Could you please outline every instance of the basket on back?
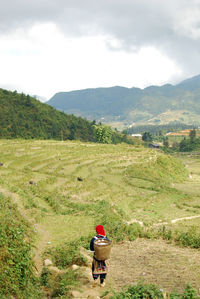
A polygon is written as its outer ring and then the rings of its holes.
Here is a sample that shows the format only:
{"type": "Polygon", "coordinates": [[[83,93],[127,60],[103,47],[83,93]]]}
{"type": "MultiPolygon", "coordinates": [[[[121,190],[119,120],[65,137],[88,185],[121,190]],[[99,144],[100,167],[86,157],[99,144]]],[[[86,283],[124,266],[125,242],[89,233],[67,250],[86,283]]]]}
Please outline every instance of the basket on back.
{"type": "Polygon", "coordinates": [[[110,258],[111,246],[111,242],[110,240],[102,239],[98,239],[94,241],[94,248],[95,254],[95,258],[100,261],[101,260],[106,260],[110,258]]]}

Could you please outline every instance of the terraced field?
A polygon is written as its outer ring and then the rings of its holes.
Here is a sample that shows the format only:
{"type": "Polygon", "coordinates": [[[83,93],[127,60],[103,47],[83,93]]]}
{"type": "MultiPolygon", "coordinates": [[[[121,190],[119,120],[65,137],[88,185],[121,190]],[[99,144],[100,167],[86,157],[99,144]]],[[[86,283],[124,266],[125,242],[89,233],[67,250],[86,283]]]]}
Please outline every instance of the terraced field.
{"type": "Polygon", "coordinates": [[[54,222],[54,229],[61,228],[60,234],[53,237],[53,242],[59,242],[65,235],[69,238],[84,232],[84,222],[88,230],[93,229],[93,217],[87,216],[87,205],[97,204],[103,200],[108,201],[112,206],[122,210],[127,221],[134,219],[147,223],[162,222],[171,220],[175,218],[196,215],[199,209],[190,198],[187,209],[183,207],[187,199],[182,198],[182,194],[178,196],[173,190],[161,190],[160,184],[164,183],[160,180],[155,168],[157,159],[162,155],[156,151],[142,148],[124,145],[108,145],[74,142],[36,141],[0,141],[0,147],[1,161],[4,165],[0,169],[0,179],[1,187],[6,190],[18,195],[23,206],[34,218],[48,227],[54,222]],[[77,232],[77,224],[82,223],[82,230],[77,232]],[[67,221],[71,223],[70,228],[67,221]]]}
{"type": "Polygon", "coordinates": [[[193,225],[198,226],[200,222],[199,186],[200,182],[200,157],[195,158],[186,156],[180,157],[188,167],[187,172],[180,162],[157,151],[123,144],[119,145],[109,145],[75,142],[0,140],[0,160],[3,164],[0,168],[0,192],[12,198],[17,204],[21,214],[31,222],[35,233],[36,245],[34,259],[39,272],[42,267],[42,254],[46,247],[56,245],[94,232],[94,227],[101,213],[102,207],[107,206],[114,214],[122,216],[125,223],[137,222],[146,227],[168,224],[174,227],[184,228],[193,225]]]}

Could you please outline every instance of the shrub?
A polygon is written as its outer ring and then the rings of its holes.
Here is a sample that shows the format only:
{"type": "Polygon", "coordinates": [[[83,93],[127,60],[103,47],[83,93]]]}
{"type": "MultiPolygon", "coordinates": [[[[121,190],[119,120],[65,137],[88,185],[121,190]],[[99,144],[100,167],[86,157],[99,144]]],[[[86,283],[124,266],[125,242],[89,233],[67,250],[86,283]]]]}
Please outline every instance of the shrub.
{"type": "Polygon", "coordinates": [[[119,293],[115,293],[110,299],[157,299],[162,298],[162,299],[166,298],[175,299],[199,299],[200,297],[197,293],[197,291],[189,285],[186,287],[183,294],[181,294],[175,291],[170,294],[167,295],[169,296],[165,297],[162,290],[161,290],[156,286],[152,284],[148,284],[138,283],[137,285],[129,286],[127,286],[125,290],[119,293]]]}
{"type": "MultiPolygon", "coordinates": [[[[57,267],[64,268],[68,267],[73,264],[81,265],[85,265],[87,263],[86,262],[85,258],[81,255],[79,251],[81,245],[82,246],[84,244],[83,239],[82,237],[80,240],[76,240],[71,242],[66,242],[62,245],[60,245],[56,247],[51,248],[46,251],[46,254],[51,256],[52,257],[54,262],[57,267]]],[[[89,241],[88,239],[88,243],[89,245],[89,241]]]]}
{"type": "MultiPolygon", "coordinates": [[[[55,286],[54,284],[52,295],[51,293],[51,298],[66,296],[69,291],[73,286],[73,288],[78,285],[78,277],[77,273],[72,270],[68,270],[67,272],[58,276],[57,279],[54,280],[55,286]]],[[[66,298],[68,297],[64,297],[66,298]]]]}
{"type": "Polygon", "coordinates": [[[75,287],[79,284],[77,272],[72,271],[74,270],[69,269],[64,273],[57,274],[56,272],[46,267],[44,267],[42,271],[40,281],[41,279],[41,285],[47,290],[48,288],[48,293],[52,294],[50,298],[66,296],[63,298],[67,298],[67,294],[70,289],[75,287]]]}
{"type": "Polygon", "coordinates": [[[199,299],[200,297],[198,294],[197,296],[197,291],[189,285],[188,285],[185,290],[183,295],[183,299],[199,299]]]}
{"type": "Polygon", "coordinates": [[[156,299],[163,298],[163,294],[162,293],[158,288],[158,287],[152,284],[148,285],[146,285],[142,283],[138,283],[137,285],[130,286],[124,291],[111,297],[111,299],[131,299],[131,298],[135,299],[139,298],[144,299],[153,299],[158,298],[156,299]]]}
{"type": "Polygon", "coordinates": [[[183,232],[176,232],[175,240],[179,243],[185,246],[188,246],[192,248],[200,248],[200,234],[197,230],[197,228],[193,227],[188,230],[189,231],[183,232]]]}

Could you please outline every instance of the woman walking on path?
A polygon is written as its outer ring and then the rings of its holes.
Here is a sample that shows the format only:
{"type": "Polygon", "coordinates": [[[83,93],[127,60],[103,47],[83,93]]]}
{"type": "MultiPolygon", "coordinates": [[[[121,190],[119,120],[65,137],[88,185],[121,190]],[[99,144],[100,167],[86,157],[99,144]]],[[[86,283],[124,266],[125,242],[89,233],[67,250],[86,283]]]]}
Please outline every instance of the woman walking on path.
{"type": "MultiPolygon", "coordinates": [[[[94,288],[97,284],[97,280],[99,276],[100,278],[100,286],[103,287],[105,286],[105,281],[108,269],[108,265],[107,261],[103,260],[97,260],[95,256],[95,251],[94,253],[92,265],[92,273],[94,281],[93,287],[94,285],[94,288]]],[[[96,228],[97,235],[93,237],[90,243],[90,250],[93,251],[94,251],[94,243],[96,240],[100,240],[103,239],[109,241],[110,241],[105,234],[105,231],[103,226],[102,225],[98,225],[96,228]]]]}

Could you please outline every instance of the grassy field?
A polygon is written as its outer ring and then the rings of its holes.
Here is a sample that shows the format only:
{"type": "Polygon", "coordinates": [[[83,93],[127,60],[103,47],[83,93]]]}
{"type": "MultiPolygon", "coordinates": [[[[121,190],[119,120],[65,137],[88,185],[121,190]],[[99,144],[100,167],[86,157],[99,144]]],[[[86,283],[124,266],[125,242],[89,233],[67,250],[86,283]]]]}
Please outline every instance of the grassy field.
{"type": "Polygon", "coordinates": [[[42,254],[46,248],[62,244],[66,241],[70,241],[94,233],[95,226],[102,217],[102,212],[106,209],[118,216],[126,223],[138,222],[147,228],[154,227],[165,224],[172,229],[186,230],[194,226],[198,227],[200,223],[200,205],[199,201],[200,195],[199,191],[200,181],[200,155],[181,155],[177,159],[163,154],[159,151],[124,144],[116,145],[109,145],[77,142],[6,140],[0,140],[0,162],[4,164],[0,168],[0,192],[9,197],[17,204],[20,212],[32,225],[35,235],[36,246],[34,260],[39,271],[42,267],[42,254]]]}
{"type": "Polygon", "coordinates": [[[182,156],[183,161],[189,167],[193,177],[192,181],[181,164],[171,163],[171,159],[157,151],[125,145],[109,145],[75,142],[35,141],[8,141],[4,140],[0,142],[1,161],[4,165],[0,169],[0,183],[2,188],[17,195],[26,212],[50,232],[51,243],[56,244],[66,239],[75,238],[80,235],[93,231],[94,220],[97,216],[94,211],[104,201],[108,202],[112,208],[122,214],[125,220],[137,219],[147,225],[159,222],[165,222],[173,219],[195,215],[200,212],[198,188],[199,184],[199,158],[193,159],[189,156],[182,156]]]}

